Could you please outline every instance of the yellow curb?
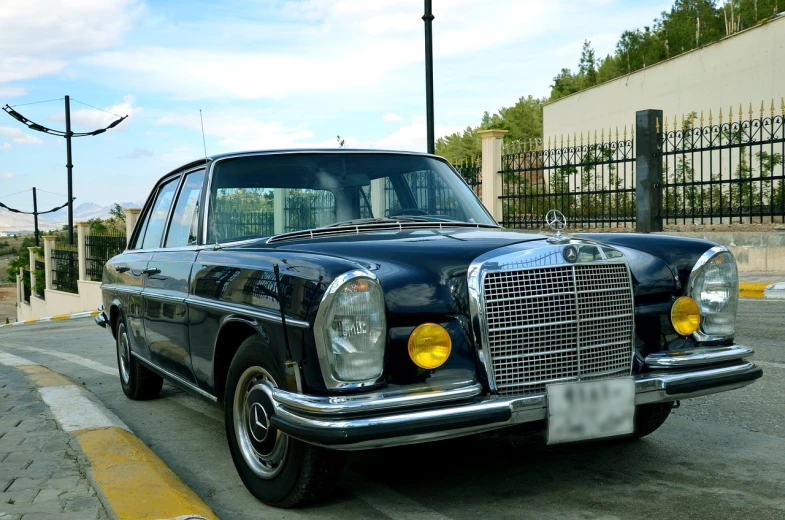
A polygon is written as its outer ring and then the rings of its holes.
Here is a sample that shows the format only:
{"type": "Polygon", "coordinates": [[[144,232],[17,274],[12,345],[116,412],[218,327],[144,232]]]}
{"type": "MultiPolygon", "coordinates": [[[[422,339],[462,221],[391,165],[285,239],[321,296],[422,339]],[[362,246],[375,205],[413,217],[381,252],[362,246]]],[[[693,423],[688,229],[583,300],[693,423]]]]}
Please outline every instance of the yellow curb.
{"type": "Polygon", "coordinates": [[[37,322],[39,320],[35,319],[30,319],[32,320],[26,320],[22,323],[27,324],[32,324],[37,322]]]}
{"type": "Polygon", "coordinates": [[[69,385],[74,385],[75,383],[60,374],[40,365],[23,365],[17,367],[28,375],[38,387],[47,387],[69,385]]]}
{"type": "Polygon", "coordinates": [[[58,321],[67,320],[71,318],[71,314],[63,314],[59,315],[56,315],[51,317],[51,321],[58,321]]]}
{"type": "Polygon", "coordinates": [[[134,435],[120,428],[113,427],[105,429],[76,432],[76,438],[89,461],[94,484],[119,519],[149,520],[197,515],[210,520],[218,518],[208,506],[151,450],[134,435]]]}
{"type": "Polygon", "coordinates": [[[739,296],[746,298],[764,298],[764,292],[766,288],[774,282],[739,282],[739,296]]]}

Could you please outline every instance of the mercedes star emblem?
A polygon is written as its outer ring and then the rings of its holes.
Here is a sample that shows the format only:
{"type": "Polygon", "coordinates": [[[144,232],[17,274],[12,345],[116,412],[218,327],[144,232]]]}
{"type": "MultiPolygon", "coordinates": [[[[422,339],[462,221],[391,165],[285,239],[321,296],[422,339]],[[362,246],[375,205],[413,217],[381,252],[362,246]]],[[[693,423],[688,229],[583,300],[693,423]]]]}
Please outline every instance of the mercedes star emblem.
{"type": "Polygon", "coordinates": [[[554,231],[557,239],[561,238],[561,231],[566,228],[567,220],[563,213],[557,210],[553,209],[546,213],[545,220],[546,225],[554,231]]]}
{"type": "Polygon", "coordinates": [[[269,423],[267,413],[264,408],[260,403],[253,403],[250,410],[251,414],[249,421],[250,431],[254,439],[258,442],[263,442],[266,438],[268,433],[269,423]]]}
{"type": "Polygon", "coordinates": [[[575,263],[578,258],[578,252],[576,246],[570,245],[563,249],[562,254],[565,261],[569,263],[575,263]]]}

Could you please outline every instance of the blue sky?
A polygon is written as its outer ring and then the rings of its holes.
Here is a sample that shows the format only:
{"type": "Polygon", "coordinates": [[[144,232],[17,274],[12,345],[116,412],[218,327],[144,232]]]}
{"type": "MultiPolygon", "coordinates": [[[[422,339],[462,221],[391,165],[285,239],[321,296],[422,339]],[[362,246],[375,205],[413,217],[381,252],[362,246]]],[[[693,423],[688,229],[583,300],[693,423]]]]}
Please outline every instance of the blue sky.
{"type": "MultiPolygon", "coordinates": [[[[266,148],[335,147],[338,133],[351,148],[426,150],[422,0],[224,0],[220,2],[148,0],[3,0],[0,10],[0,105],[15,105],[71,96],[74,131],[86,131],[107,125],[116,117],[80,104],[76,100],[130,118],[102,136],[74,139],[74,193],[78,203],[143,202],[156,179],[180,164],[204,155],[198,113],[203,111],[207,153],[266,148]]],[[[546,96],[553,78],[562,67],[575,68],[584,39],[591,40],[599,56],[611,52],[622,30],[648,25],[672,0],[492,0],[434,0],[435,108],[437,137],[478,123],[484,111],[493,112],[525,95],[546,96]]],[[[64,139],[33,132],[0,111],[0,202],[26,210],[31,204],[29,195],[6,196],[35,186],[54,193],[66,194],[64,139]]],[[[49,127],[63,128],[63,103],[59,101],[16,107],[25,116],[49,127]]],[[[61,204],[65,198],[43,193],[41,203],[45,208],[61,204]]]]}

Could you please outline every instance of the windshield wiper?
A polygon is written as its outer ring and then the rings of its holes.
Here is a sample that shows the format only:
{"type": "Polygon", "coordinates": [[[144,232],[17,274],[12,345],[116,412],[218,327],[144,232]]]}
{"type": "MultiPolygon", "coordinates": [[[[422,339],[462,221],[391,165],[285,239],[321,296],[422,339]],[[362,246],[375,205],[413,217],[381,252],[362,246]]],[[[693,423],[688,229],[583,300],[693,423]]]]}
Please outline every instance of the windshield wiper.
{"type": "Polygon", "coordinates": [[[372,224],[404,222],[427,222],[436,221],[431,217],[421,217],[399,216],[394,217],[379,217],[355,219],[335,223],[325,226],[321,226],[324,228],[328,228],[346,226],[372,224]]]}

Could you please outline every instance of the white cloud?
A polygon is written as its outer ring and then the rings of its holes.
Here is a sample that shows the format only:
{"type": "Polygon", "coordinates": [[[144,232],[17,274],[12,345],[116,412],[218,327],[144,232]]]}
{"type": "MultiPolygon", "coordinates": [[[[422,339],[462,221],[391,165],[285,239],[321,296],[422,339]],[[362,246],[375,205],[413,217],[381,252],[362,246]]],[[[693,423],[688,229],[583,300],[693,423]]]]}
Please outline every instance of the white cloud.
{"type": "Polygon", "coordinates": [[[392,123],[399,123],[403,121],[404,119],[401,115],[394,113],[387,113],[382,116],[382,120],[385,122],[392,123]]]}
{"type": "Polygon", "coordinates": [[[1,180],[5,180],[10,179],[14,177],[11,173],[5,172],[0,172],[0,178],[1,180]]]}
{"type": "MultiPolygon", "coordinates": [[[[377,141],[373,145],[374,148],[398,150],[417,151],[425,151],[427,148],[427,125],[424,117],[413,117],[410,124],[400,128],[393,133],[377,141]]],[[[459,126],[442,125],[436,124],[434,130],[437,138],[462,130],[459,126]]]]}
{"type": "Polygon", "coordinates": [[[134,159],[153,156],[154,155],[152,151],[144,148],[136,147],[127,155],[123,158],[130,159],[134,159]]]}
{"type": "Polygon", "coordinates": [[[3,7],[0,11],[0,57],[0,82],[28,79],[61,72],[66,66],[68,58],[110,48],[120,43],[124,35],[144,9],[138,0],[84,0],[72,1],[30,0],[3,0],[3,7]]]}
{"type": "Polygon", "coordinates": [[[12,148],[12,145],[10,143],[6,142],[1,145],[0,146],[0,150],[8,149],[12,148]]]}
{"type": "Polygon", "coordinates": [[[5,87],[0,87],[0,98],[6,98],[23,96],[26,94],[26,90],[22,87],[16,86],[7,86],[5,87]]]}
{"type": "MultiPolygon", "coordinates": [[[[71,120],[72,124],[89,131],[105,127],[114,121],[118,119],[117,115],[122,116],[128,115],[128,119],[114,129],[121,130],[126,129],[133,118],[144,110],[140,107],[134,106],[136,98],[132,95],[125,95],[122,101],[101,110],[97,110],[92,108],[88,108],[73,110],[73,106],[79,106],[78,102],[71,101],[71,120]]],[[[49,117],[49,121],[64,122],[64,114],[61,112],[49,117]]]]}
{"type": "Polygon", "coordinates": [[[0,136],[11,138],[15,143],[22,144],[43,144],[42,140],[35,136],[28,134],[17,128],[4,126],[0,126],[0,136]]]}

